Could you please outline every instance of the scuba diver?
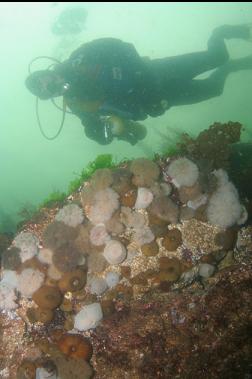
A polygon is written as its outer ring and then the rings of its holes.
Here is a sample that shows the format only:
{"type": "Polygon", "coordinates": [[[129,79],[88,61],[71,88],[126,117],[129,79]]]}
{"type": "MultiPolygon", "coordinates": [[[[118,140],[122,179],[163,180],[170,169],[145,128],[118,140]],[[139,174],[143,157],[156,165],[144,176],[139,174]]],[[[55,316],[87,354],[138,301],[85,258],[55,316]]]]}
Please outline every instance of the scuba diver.
{"type": "Polygon", "coordinates": [[[66,8],[62,10],[54,22],[51,29],[52,33],[56,35],[61,36],[72,34],[78,34],[82,32],[85,28],[86,19],[87,17],[87,13],[86,9],[81,6],[78,6],[74,5],[76,6],[71,6],[66,8]]]}
{"type": "Polygon", "coordinates": [[[35,71],[28,76],[25,83],[28,89],[40,99],[45,100],[63,96],[64,104],[81,120],[87,137],[103,145],[111,143],[114,138],[126,141],[133,145],[146,136],[146,130],[144,126],[136,121],[145,120],[148,116],[156,117],[161,115],[174,106],[194,104],[221,95],[224,88],[225,81],[229,73],[241,70],[252,69],[252,55],[244,58],[234,60],[230,59],[224,40],[235,39],[252,40],[252,25],[244,25],[225,25],[215,28],[209,40],[207,50],[202,52],[196,52],[168,58],[154,59],[139,56],[133,45],[114,38],[101,38],[82,45],[72,53],[68,59],[50,69],[35,71]],[[206,79],[196,79],[199,74],[215,69],[206,79]]]}

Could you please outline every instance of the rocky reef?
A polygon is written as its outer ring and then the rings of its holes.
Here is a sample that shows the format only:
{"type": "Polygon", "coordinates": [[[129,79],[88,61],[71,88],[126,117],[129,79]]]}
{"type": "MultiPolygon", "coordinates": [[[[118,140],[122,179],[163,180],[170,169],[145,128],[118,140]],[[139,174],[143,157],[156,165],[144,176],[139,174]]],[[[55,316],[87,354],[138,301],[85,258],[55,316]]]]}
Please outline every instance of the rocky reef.
{"type": "Polygon", "coordinates": [[[24,223],[12,242],[7,244],[2,254],[0,290],[0,377],[4,379],[89,379],[126,378],[133,379],[206,377],[211,378],[247,378],[251,371],[252,239],[248,202],[240,193],[229,174],[231,145],[239,141],[241,125],[237,123],[213,125],[194,140],[186,136],[172,156],[156,156],[154,160],[139,158],[97,168],[92,170],[64,199],[40,210],[40,216],[24,223]]]}

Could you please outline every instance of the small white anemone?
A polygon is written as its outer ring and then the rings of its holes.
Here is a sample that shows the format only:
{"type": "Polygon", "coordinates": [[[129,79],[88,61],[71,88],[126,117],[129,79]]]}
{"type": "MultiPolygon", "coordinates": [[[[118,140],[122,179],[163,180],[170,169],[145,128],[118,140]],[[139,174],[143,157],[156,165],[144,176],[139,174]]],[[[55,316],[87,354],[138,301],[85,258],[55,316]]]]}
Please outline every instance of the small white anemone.
{"type": "Polygon", "coordinates": [[[2,283],[4,283],[10,287],[12,288],[16,288],[17,287],[18,279],[18,275],[16,271],[12,270],[4,270],[2,273],[2,283]]]}
{"type": "Polygon", "coordinates": [[[91,303],[93,304],[83,306],[81,310],[75,315],[74,320],[74,328],[80,331],[84,331],[95,328],[103,318],[102,309],[100,303],[91,303]]]}
{"type": "Polygon", "coordinates": [[[105,246],[103,254],[105,258],[110,264],[115,265],[122,263],[125,259],[127,254],[126,250],[123,244],[120,242],[116,240],[110,240],[105,246]]]}
{"type": "Polygon", "coordinates": [[[56,280],[56,281],[60,279],[61,278],[63,274],[52,264],[51,264],[48,269],[47,273],[48,277],[52,279],[52,280],[56,280]]]}
{"type": "Polygon", "coordinates": [[[113,288],[114,287],[119,283],[120,277],[118,273],[116,272],[112,272],[112,271],[107,273],[105,279],[109,288],[113,288]]]}
{"type": "Polygon", "coordinates": [[[148,207],[151,203],[153,199],[153,194],[149,189],[142,187],[138,187],[137,196],[137,198],[135,204],[135,209],[144,209],[148,207]]]}
{"type": "Polygon", "coordinates": [[[90,277],[92,278],[88,279],[87,287],[89,290],[91,294],[102,295],[108,288],[108,286],[106,280],[102,278],[96,277],[90,277]]]}
{"type": "Polygon", "coordinates": [[[46,369],[46,368],[41,367],[36,369],[36,378],[34,379],[55,379],[59,378],[57,374],[58,373],[53,373],[46,369]]]}
{"type": "Polygon", "coordinates": [[[199,265],[199,275],[204,278],[206,279],[213,275],[215,271],[215,267],[213,265],[206,263],[204,263],[199,265]]]}
{"type": "Polygon", "coordinates": [[[53,254],[52,250],[44,248],[42,249],[40,249],[37,257],[40,262],[46,264],[50,265],[51,263],[52,265],[52,258],[53,254]]]}

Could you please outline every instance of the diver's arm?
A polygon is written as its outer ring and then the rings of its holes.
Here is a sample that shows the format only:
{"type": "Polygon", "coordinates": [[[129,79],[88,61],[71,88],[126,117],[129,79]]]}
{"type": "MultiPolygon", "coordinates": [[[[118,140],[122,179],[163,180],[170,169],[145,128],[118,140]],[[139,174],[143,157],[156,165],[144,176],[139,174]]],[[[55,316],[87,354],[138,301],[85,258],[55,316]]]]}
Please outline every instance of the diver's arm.
{"type": "Polygon", "coordinates": [[[113,140],[113,136],[110,129],[107,126],[101,119],[98,115],[85,113],[81,115],[81,120],[84,127],[85,133],[87,137],[93,140],[102,145],[106,145],[111,143],[113,140]]]}
{"type": "Polygon", "coordinates": [[[120,140],[126,141],[132,145],[134,145],[140,140],[144,139],[147,133],[146,129],[143,125],[133,121],[123,119],[118,117],[114,115],[106,116],[100,116],[93,114],[86,114],[81,116],[82,124],[84,125],[85,131],[86,136],[102,145],[110,144],[113,141],[114,137],[120,140]]]}

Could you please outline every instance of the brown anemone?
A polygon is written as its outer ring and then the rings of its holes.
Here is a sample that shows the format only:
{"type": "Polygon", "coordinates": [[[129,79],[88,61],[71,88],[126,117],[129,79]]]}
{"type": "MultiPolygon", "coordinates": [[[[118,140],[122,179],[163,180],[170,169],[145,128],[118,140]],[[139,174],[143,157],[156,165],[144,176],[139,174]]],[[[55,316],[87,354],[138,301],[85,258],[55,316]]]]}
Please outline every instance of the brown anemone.
{"type": "Polygon", "coordinates": [[[2,260],[2,265],[4,269],[11,270],[16,270],[21,264],[20,251],[22,251],[18,248],[16,247],[12,247],[9,249],[4,251],[1,258],[2,260]]]}
{"type": "Polygon", "coordinates": [[[82,254],[78,251],[74,244],[70,241],[67,241],[61,246],[57,249],[55,249],[52,259],[55,266],[58,270],[62,272],[66,272],[74,270],[78,265],[81,259],[82,254]]]}
{"type": "Polygon", "coordinates": [[[179,213],[179,209],[177,205],[169,198],[166,196],[159,196],[161,197],[154,198],[154,199],[148,209],[148,213],[153,217],[155,215],[156,219],[160,219],[167,222],[168,223],[177,223],[178,221],[179,213]]]}
{"type": "Polygon", "coordinates": [[[66,355],[71,358],[81,358],[87,361],[91,360],[92,354],[92,346],[88,339],[80,335],[74,334],[66,334],[61,337],[57,343],[60,350],[66,355]]]}
{"type": "Polygon", "coordinates": [[[161,282],[172,282],[178,280],[182,272],[182,269],[181,262],[176,258],[161,257],[159,260],[160,270],[158,277],[159,278],[161,282]]]}
{"type": "Polygon", "coordinates": [[[165,249],[169,251],[173,251],[177,249],[182,243],[182,235],[179,229],[171,229],[170,231],[169,229],[163,239],[162,244],[165,249]]]}
{"type": "Polygon", "coordinates": [[[58,307],[61,304],[62,300],[62,296],[60,291],[57,287],[53,287],[44,285],[44,286],[40,287],[33,295],[32,297],[34,301],[39,307],[49,309],[54,309],[58,307]]]}
{"type": "Polygon", "coordinates": [[[228,229],[226,230],[218,233],[215,237],[215,243],[219,246],[226,251],[229,250],[233,249],[236,243],[237,237],[237,230],[233,229],[228,229]]]}
{"type": "Polygon", "coordinates": [[[153,256],[157,255],[159,251],[159,247],[156,241],[153,241],[147,244],[142,245],[141,248],[142,253],[146,256],[153,256]]]}
{"type": "Polygon", "coordinates": [[[58,285],[60,289],[63,293],[66,292],[70,291],[71,292],[78,291],[82,289],[86,283],[86,279],[87,275],[86,276],[86,271],[78,269],[73,271],[65,273],[60,280],[59,279],[58,285]]]}
{"type": "Polygon", "coordinates": [[[157,164],[152,161],[145,158],[138,158],[134,160],[131,163],[129,168],[131,173],[133,173],[132,183],[137,186],[140,187],[150,187],[158,178],[160,174],[160,170],[157,164]]]}
{"type": "Polygon", "coordinates": [[[132,208],[135,204],[137,197],[137,189],[131,189],[129,190],[123,194],[120,198],[121,205],[123,206],[132,208]]]}
{"type": "Polygon", "coordinates": [[[125,192],[129,191],[132,187],[131,183],[132,173],[126,168],[117,168],[113,170],[112,169],[113,182],[112,187],[119,195],[123,195],[125,192]]]}
{"type": "Polygon", "coordinates": [[[28,308],[27,313],[26,313],[28,318],[31,323],[40,322],[44,324],[48,324],[49,323],[53,320],[54,316],[54,313],[52,309],[34,308],[28,308]]]}
{"type": "Polygon", "coordinates": [[[23,360],[17,370],[17,374],[16,378],[19,379],[34,379],[36,375],[36,367],[34,363],[34,362],[31,361],[26,359],[24,360],[23,360]]]}
{"type": "Polygon", "coordinates": [[[69,241],[73,241],[77,236],[79,232],[79,230],[80,229],[71,227],[63,223],[64,222],[55,221],[48,225],[43,234],[43,243],[45,248],[48,248],[53,250],[58,248],[65,244],[65,243],[69,241]]]}

